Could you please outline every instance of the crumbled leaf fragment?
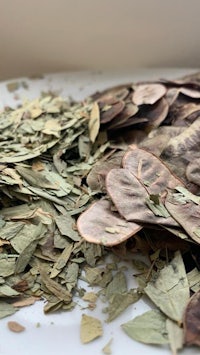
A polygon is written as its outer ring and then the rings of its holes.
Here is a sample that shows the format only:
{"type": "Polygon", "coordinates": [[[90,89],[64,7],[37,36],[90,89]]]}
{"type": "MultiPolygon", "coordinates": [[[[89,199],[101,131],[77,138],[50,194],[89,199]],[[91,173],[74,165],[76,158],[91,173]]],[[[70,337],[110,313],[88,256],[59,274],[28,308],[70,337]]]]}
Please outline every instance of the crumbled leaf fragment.
{"type": "Polygon", "coordinates": [[[9,321],[7,324],[10,331],[17,333],[21,333],[21,332],[25,331],[26,328],[22,325],[19,323],[15,321],[9,321]]]}
{"type": "Polygon", "coordinates": [[[102,325],[100,320],[94,317],[89,316],[85,314],[83,314],[81,319],[80,334],[81,341],[83,344],[88,343],[99,337],[103,335],[103,330],[102,325]]]}

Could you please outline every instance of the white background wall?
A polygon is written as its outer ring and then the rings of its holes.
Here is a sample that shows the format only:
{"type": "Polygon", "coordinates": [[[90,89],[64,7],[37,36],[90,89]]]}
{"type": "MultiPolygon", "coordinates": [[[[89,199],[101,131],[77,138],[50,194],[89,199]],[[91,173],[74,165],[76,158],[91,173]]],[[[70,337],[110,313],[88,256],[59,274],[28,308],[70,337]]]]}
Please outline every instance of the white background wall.
{"type": "Polygon", "coordinates": [[[37,73],[79,69],[123,69],[141,67],[200,67],[200,0],[194,0],[66,0],[0,0],[0,79],[5,79],[23,75],[28,75],[37,73]]]}

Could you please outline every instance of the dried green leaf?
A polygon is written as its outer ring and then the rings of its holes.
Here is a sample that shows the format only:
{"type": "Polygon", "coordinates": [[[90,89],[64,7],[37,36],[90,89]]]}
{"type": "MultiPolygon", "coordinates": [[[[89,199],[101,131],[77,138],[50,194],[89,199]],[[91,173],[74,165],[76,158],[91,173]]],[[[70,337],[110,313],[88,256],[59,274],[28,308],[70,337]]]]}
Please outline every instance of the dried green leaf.
{"type": "MultiPolygon", "coordinates": [[[[192,239],[199,244],[200,244],[200,222],[199,218],[200,214],[200,207],[198,203],[198,206],[195,202],[191,201],[191,195],[189,194],[190,198],[190,202],[185,202],[189,199],[187,198],[186,198],[182,195],[171,192],[170,194],[169,192],[165,201],[165,206],[169,212],[183,228],[192,239]],[[181,196],[181,200],[180,202],[180,198],[181,196]]],[[[198,196],[197,198],[197,202],[199,200],[198,196]]]]}
{"type": "Polygon", "coordinates": [[[15,313],[18,309],[14,307],[9,303],[3,302],[1,300],[0,305],[0,319],[4,318],[5,317],[9,316],[15,313]]]}
{"type": "Polygon", "coordinates": [[[123,293],[117,292],[119,293],[114,293],[109,299],[109,304],[107,308],[106,309],[107,314],[108,312],[108,317],[106,321],[109,322],[110,322],[120,315],[127,307],[136,302],[140,299],[141,295],[137,292],[138,291],[133,289],[123,293]]]}
{"type": "Polygon", "coordinates": [[[75,222],[73,218],[68,214],[64,214],[66,215],[60,215],[55,218],[55,221],[58,228],[61,234],[68,237],[69,238],[74,241],[80,241],[80,237],[78,233],[75,229],[75,222]]]}
{"type": "Polygon", "coordinates": [[[126,278],[123,272],[121,271],[120,271],[116,273],[111,282],[107,285],[105,294],[107,299],[109,300],[113,295],[114,294],[123,293],[127,292],[127,285],[126,278]]]}
{"type": "Polygon", "coordinates": [[[40,273],[42,281],[44,285],[47,289],[50,292],[55,296],[59,299],[58,300],[62,301],[68,304],[69,303],[71,302],[72,296],[70,292],[68,291],[57,282],[51,279],[46,272],[45,269],[40,268],[40,273]]]}
{"type": "Polygon", "coordinates": [[[52,269],[50,276],[50,278],[55,278],[62,270],[66,265],[71,255],[73,248],[73,244],[68,244],[65,248],[61,254],[58,258],[52,269]]]}
{"type": "Polygon", "coordinates": [[[181,324],[183,320],[183,316],[184,310],[189,299],[189,287],[184,264],[180,252],[176,252],[174,257],[170,263],[161,270],[157,272],[154,278],[147,285],[144,290],[150,299],[156,304],[159,309],[171,319],[181,324]]]}
{"type": "Polygon", "coordinates": [[[183,348],[184,338],[183,329],[176,323],[170,319],[168,318],[166,321],[166,327],[168,335],[169,343],[173,355],[176,355],[178,350],[182,349],[183,348]]]}
{"type": "Polygon", "coordinates": [[[200,271],[196,268],[194,268],[194,269],[187,273],[188,282],[191,290],[194,292],[196,292],[200,291],[200,271]]]}
{"type": "Polygon", "coordinates": [[[166,328],[166,319],[164,315],[160,312],[156,310],[151,310],[141,315],[126,323],[122,324],[122,328],[125,333],[130,337],[135,340],[147,344],[156,344],[160,345],[169,343],[168,335],[166,328]]]}

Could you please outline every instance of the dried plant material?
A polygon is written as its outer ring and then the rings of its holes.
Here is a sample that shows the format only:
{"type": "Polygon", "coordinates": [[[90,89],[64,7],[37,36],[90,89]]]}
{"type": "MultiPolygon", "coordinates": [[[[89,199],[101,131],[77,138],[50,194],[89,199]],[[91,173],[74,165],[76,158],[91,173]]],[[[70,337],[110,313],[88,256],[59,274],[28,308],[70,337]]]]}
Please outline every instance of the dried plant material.
{"type": "Polygon", "coordinates": [[[126,169],[112,169],[107,175],[106,179],[106,183],[107,191],[120,214],[122,216],[129,222],[144,223],[151,223],[167,225],[177,225],[176,223],[169,215],[161,217],[157,217],[148,207],[146,203],[149,197],[149,194],[136,177],[130,173],[130,171],[126,169]]]}
{"type": "Polygon", "coordinates": [[[103,348],[102,350],[103,354],[107,355],[111,355],[112,353],[111,346],[113,339],[111,338],[108,342],[103,348]]]}
{"type": "Polygon", "coordinates": [[[47,290],[48,290],[55,296],[60,300],[65,302],[67,304],[71,302],[72,295],[63,287],[55,281],[51,279],[50,278],[46,273],[45,270],[40,269],[40,273],[42,280],[43,283],[47,290]]]}
{"type": "Polygon", "coordinates": [[[86,292],[82,298],[83,300],[89,302],[94,303],[96,302],[98,297],[96,293],[92,292],[86,292]]]}
{"type": "Polygon", "coordinates": [[[200,330],[199,321],[200,323],[199,314],[200,295],[200,291],[198,291],[191,297],[186,308],[184,318],[184,333],[185,343],[188,345],[195,345],[200,346],[200,330]]]}
{"type": "Polygon", "coordinates": [[[129,123],[131,117],[135,115],[138,111],[138,106],[133,104],[134,103],[127,103],[122,112],[116,116],[115,117],[111,122],[108,128],[109,130],[112,129],[117,129],[121,127],[123,127],[126,122],[129,123]]]}
{"type": "Polygon", "coordinates": [[[107,322],[111,322],[112,321],[116,318],[128,307],[132,304],[136,303],[140,298],[142,296],[137,292],[138,291],[133,289],[122,293],[118,292],[114,293],[109,299],[109,304],[105,311],[108,313],[108,316],[106,320],[107,322]]]}
{"type": "Polygon", "coordinates": [[[125,103],[122,101],[118,101],[114,100],[116,101],[109,106],[108,104],[108,109],[105,110],[106,105],[105,107],[101,101],[99,104],[101,108],[100,120],[101,124],[104,124],[109,122],[115,117],[119,114],[121,113],[125,106],[125,103]]]}
{"type": "Polygon", "coordinates": [[[1,301],[0,304],[0,319],[4,318],[5,317],[9,316],[17,312],[18,309],[13,306],[13,305],[8,303],[4,301],[1,301]]]}
{"type": "Polygon", "coordinates": [[[124,153],[123,151],[119,151],[112,154],[108,159],[101,161],[101,160],[95,164],[87,176],[87,183],[91,190],[96,191],[102,191],[102,192],[106,191],[105,184],[105,178],[108,172],[113,168],[120,168],[121,166],[122,156],[123,158],[124,153]]]}
{"type": "MultiPolygon", "coordinates": [[[[172,350],[175,354],[181,346],[181,323],[190,291],[199,292],[199,240],[200,236],[199,221],[200,194],[199,173],[199,143],[200,75],[196,74],[177,80],[165,80],[120,85],[95,94],[81,102],[63,99],[55,93],[49,92],[32,101],[26,101],[16,110],[7,109],[0,114],[0,319],[41,298],[45,300],[44,313],[74,309],[73,296],[79,294],[81,298],[86,291],[78,288],[78,282],[81,278],[90,286],[98,288],[106,303],[107,321],[111,321],[143,295],[145,289],[146,294],[169,319],[161,314],[160,327],[157,334],[149,332],[158,342],[169,341],[172,350]],[[150,261],[138,268],[137,280],[139,289],[128,289],[125,276],[117,264],[108,262],[112,258],[128,259],[132,254],[136,260],[140,252],[150,261]],[[182,257],[187,271],[186,275],[182,257]]],[[[89,309],[93,310],[95,296],[85,293],[89,309]]],[[[198,321],[195,316],[190,323],[190,330],[198,328],[198,321]]],[[[20,82],[18,87],[26,89],[26,83],[20,82]]],[[[139,326],[142,330],[147,328],[146,323],[139,326]]]]}
{"type": "Polygon", "coordinates": [[[195,159],[189,163],[186,169],[186,176],[189,181],[192,182],[197,185],[200,185],[200,158],[196,158],[198,159],[195,159]]]}
{"type": "Polygon", "coordinates": [[[133,98],[132,97],[134,104],[139,105],[149,104],[151,105],[155,103],[166,94],[166,89],[164,85],[160,84],[140,84],[134,87],[133,98]]]}
{"type": "Polygon", "coordinates": [[[18,301],[12,303],[13,306],[18,308],[25,307],[31,305],[35,304],[34,303],[40,299],[40,298],[32,296],[31,297],[25,298],[18,301]]]}
{"type": "Polygon", "coordinates": [[[164,315],[160,312],[156,310],[151,310],[141,315],[126,323],[122,324],[122,328],[125,333],[130,337],[135,340],[147,344],[158,344],[156,345],[168,344],[169,342],[166,326],[166,319],[164,315]]]}
{"type": "MultiPolygon", "coordinates": [[[[166,207],[169,212],[183,228],[192,239],[199,244],[200,244],[200,224],[199,220],[200,212],[200,205],[190,199],[189,199],[179,192],[171,192],[173,193],[168,193],[165,203],[166,207]]],[[[198,200],[199,204],[200,200],[199,197],[192,194],[188,192],[191,199],[191,195],[198,200]]]]}
{"type": "Polygon", "coordinates": [[[130,172],[138,178],[145,187],[149,194],[160,194],[162,197],[162,193],[166,191],[167,188],[174,189],[177,185],[181,186],[181,181],[175,176],[172,173],[166,165],[157,157],[150,152],[146,151],[142,149],[134,149],[127,152],[124,156],[122,163],[124,168],[129,170],[130,172]]]}
{"type": "Polygon", "coordinates": [[[200,90],[190,89],[191,88],[182,87],[181,89],[180,87],[180,92],[185,95],[191,97],[189,98],[200,99],[200,90]]]}
{"type": "Polygon", "coordinates": [[[25,327],[17,322],[13,321],[9,321],[7,324],[10,331],[17,333],[21,333],[21,332],[25,331],[25,327]]]}
{"type": "Polygon", "coordinates": [[[168,335],[169,343],[171,350],[173,355],[176,355],[178,351],[179,350],[183,348],[184,341],[184,337],[183,330],[177,323],[168,318],[166,321],[166,327],[168,335]]]}
{"type": "Polygon", "coordinates": [[[189,299],[189,286],[183,261],[180,252],[176,252],[174,257],[171,262],[155,275],[154,279],[149,282],[145,288],[145,292],[148,296],[156,305],[163,313],[171,319],[181,324],[183,319],[184,310],[186,306],[189,299]]]}
{"type": "Polygon", "coordinates": [[[200,291],[200,271],[195,267],[194,269],[187,273],[188,282],[191,290],[195,293],[196,292],[200,291]]]}
{"type": "Polygon", "coordinates": [[[138,232],[142,227],[132,222],[128,222],[122,218],[121,218],[119,214],[111,211],[111,204],[109,200],[102,199],[92,205],[78,218],[77,225],[80,234],[89,242],[106,245],[107,246],[118,244],[124,241],[138,232]],[[106,229],[110,227],[115,227],[115,233],[110,233],[108,229],[106,229]]]}
{"type": "Polygon", "coordinates": [[[99,337],[103,335],[103,330],[102,326],[101,321],[94,317],[89,316],[83,313],[81,321],[80,335],[81,341],[83,344],[88,343],[99,337]]]}
{"type": "Polygon", "coordinates": [[[92,143],[94,143],[96,139],[99,132],[100,126],[100,112],[99,107],[97,102],[96,101],[93,105],[91,112],[89,121],[88,125],[89,131],[89,136],[92,143]]]}
{"type": "Polygon", "coordinates": [[[199,142],[200,138],[199,134],[200,130],[200,118],[199,118],[186,129],[176,137],[170,139],[163,153],[166,156],[171,157],[176,156],[180,156],[190,150],[195,149],[195,147],[199,146],[199,142]]]}
{"type": "Polygon", "coordinates": [[[13,92],[17,90],[18,88],[19,90],[20,84],[19,82],[10,82],[5,86],[7,86],[7,90],[10,92],[13,92]]]}

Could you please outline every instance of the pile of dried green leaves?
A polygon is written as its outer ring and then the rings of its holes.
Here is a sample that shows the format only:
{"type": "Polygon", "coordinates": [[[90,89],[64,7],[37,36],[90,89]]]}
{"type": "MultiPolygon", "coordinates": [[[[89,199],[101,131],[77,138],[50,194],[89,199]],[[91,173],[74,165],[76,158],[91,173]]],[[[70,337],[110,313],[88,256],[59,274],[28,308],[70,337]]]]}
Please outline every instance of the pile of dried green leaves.
{"type": "Polygon", "coordinates": [[[55,311],[59,309],[69,310],[75,306],[73,295],[83,296],[84,291],[76,285],[81,277],[89,284],[101,286],[107,303],[108,322],[112,320],[129,305],[135,302],[145,293],[158,308],[122,325],[123,330],[131,337],[142,342],[157,344],[169,343],[174,353],[185,345],[200,345],[200,317],[197,310],[200,305],[200,161],[200,79],[199,74],[174,81],[164,80],[118,86],[94,95],[83,102],[78,103],[51,96],[45,96],[31,102],[26,102],[17,110],[7,110],[0,114],[0,295],[0,318],[13,314],[22,306],[30,304],[43,296],[46,300],[44,312],[55,311]],[[108,255],[117,255],[121,258],[137,251],[147,256],[147,263],[133,262],[138,271],[138,288],[128,290],[124,273],[113,263],[99,263],[108,255]]]}

